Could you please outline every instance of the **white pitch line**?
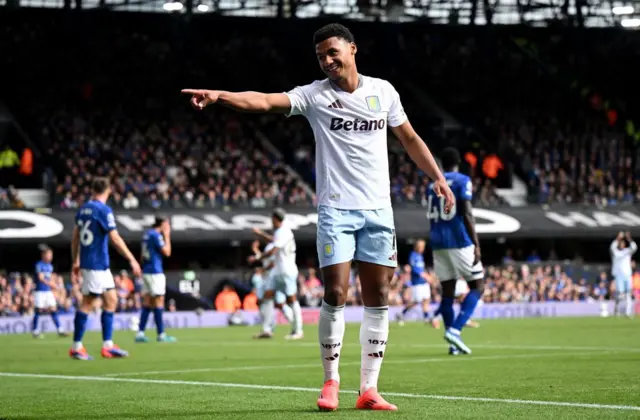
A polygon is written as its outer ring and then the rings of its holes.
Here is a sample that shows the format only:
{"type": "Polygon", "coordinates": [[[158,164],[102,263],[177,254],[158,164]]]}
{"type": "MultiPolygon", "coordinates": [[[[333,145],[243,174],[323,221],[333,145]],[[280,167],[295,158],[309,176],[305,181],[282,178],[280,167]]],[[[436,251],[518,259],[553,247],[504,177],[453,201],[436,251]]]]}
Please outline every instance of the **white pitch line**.
{"type": "MultiPolygon", "coordinates": [[[[79,381],[93,381],[150,384],[170,385],[203,386],[226,388],[249,389],[319,393],[320,389],[315,388],[284,386],[231,383],[225,383],[198,381],[164,380],[88,376],[76,376],[18,373],[0,372],[0,377],[30,378],[43,379],[53,379],[79,381]]],[[[398,397],[424,399],[477,402],[485,402],[509,404],[569,407],[574,408],[583,408],[605,410],[640,411],[640,406],[624,405],[610,405],[606,404],[532,400],[514,399],[507,399],[480,397],[450,396],[426,394],[398,393],[390,392],[383,395],[398,397]]],[[[341,390],[342,394],[357,394],[357,391],[347,390],[341,390]]]]}
{"type": "MultiPolygon", "coordinates": [[[[320,363],[312,364],[263,365],[249,366],[200,368],[176,370],[152,371],[125,372],[105,374],[106,377],[115,377],[138,376],[188,373],[209,372],[244,371],[260,370],[314,368],[318,367],[320,363]]],[[[521,354],[491,355],[493,356],[467,356],[449,357],[393,360],[386,360],[383,364],[412,364],[450,362],[498,360],[507,359],[524,359],[544,357],[550,357],[565,356],[568,354],[564,352],[561,353],[521,354]]],[[[355,366],[360,365],[361,361],[355,361],[351,362],[341,362],[339,366],[355,366]]],[[[595,353],[600,354],[603,352],[585,352],[578,355],[572,355],[573,357],[595,353]]]]}
{"type": "MultiPolygon", "coordinates": [[[[469,344],[473,348],[495,349],[518,350],[541,351],[553,350],[574,351],[613,351],[640,352],[640,348],[628,347],[611,347],[589,346],[540,345],[521,345],[499,344],[469,344]]],[[[211,343],[203,342],[181,342],[180,345],[191,346],[226,346],[247,345],[247,341],[231,341],[217,342],[212,341],[211,343]]],[[[302,342],[260,341],[256,346],[289,346],[318,347],[318,343],[302,342]]],[[[399,346],[413,348],[446,348],[446,343],[442,344],[419,344],[421,343],[407,344],[395,343],[391,342],[386,345],[393,347],[399,346]]]]}

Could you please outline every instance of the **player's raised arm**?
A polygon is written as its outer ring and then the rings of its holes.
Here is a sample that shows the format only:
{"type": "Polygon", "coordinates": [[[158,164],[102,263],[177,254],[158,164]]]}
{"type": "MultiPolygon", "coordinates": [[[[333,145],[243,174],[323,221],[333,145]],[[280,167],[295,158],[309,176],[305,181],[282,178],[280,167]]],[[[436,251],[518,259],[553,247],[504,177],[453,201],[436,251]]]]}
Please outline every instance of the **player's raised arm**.
{"type": "Polygon", "coordinates": [[[109,232],[109,238],[111,242],[119,253],[128,260],[132,270],[134,276],[141,276],[141,269],[139,264],[118,232],[114,229],[109,232]]]}
{"type": "Polygon", "coordinates": [[[434,191],[439,196],[444,196],[445,200],[445,212],[449,212],[455,203],[455,198],[427,145],[415,131],[407,119],[405,122],[397,126],[392,126],[391,129],[394,134],[400,141],[414,163],[432,179],[434,183],[434,191]]]}
{"type": "Polygon", "coordinates": [[[190,103],[196,109],[201,110],[212,104],[218,104],[237,111],[251,113],[272,113],[289,114],[291,107],[291,102],[288,96],[283,93],[264,93],[251,91],[241,92],[234,92],[214,90],[192,89],[183,89],[181,93],[192,96],[190,103]]]}

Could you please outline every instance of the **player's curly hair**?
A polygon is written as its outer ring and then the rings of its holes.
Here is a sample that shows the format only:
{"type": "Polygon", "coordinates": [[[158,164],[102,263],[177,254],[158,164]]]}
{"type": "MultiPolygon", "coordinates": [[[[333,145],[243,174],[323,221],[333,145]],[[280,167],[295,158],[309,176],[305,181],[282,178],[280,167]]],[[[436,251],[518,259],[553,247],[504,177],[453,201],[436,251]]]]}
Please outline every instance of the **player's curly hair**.
{"type": "Polygon", "coordinates": [[[332,23],[324,26],[315,32],[313,38],[313,42],[314,46],[321,42],[333,37],[341,38],[350,43],[355,42],[354,36],[348,28],[341,24],[336,23],[332,23]]]}
{"type": "Polygon", "coordinates": [[[457,149],[452,147],[448,147],[443,150],[440,157],[443,169],[447,171],[460,164],[461,160],[460,154],[457,149]]]}

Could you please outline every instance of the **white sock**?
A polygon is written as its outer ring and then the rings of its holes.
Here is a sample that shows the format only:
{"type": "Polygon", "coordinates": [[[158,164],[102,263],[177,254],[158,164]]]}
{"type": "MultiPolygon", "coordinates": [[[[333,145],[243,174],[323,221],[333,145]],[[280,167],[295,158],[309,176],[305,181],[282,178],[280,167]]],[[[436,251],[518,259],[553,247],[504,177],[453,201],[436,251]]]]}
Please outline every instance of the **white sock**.
{"type": "Polygon", "coordinates": [[[293,318],[293,331],[297,334],[302,334],[302,328],[303,322],[302,313],[299,301],[295,300],[291,305],[293,318]]]}
{"type": "Polygon", "coordinates": [[[389,331],[388,306],[383,307],[365,307],[364,311],[364,315],[360,330],[361,356],[361,382],[360,389],[362,393],[366,392],[369,388],[377,388],[379,375],[388,339],[389,331]]]}
{"type": "Polygon", "coordinates": [[[336,307],[329,305],[323,301],[320,312],[318,331],[321,355],[324,372],[324,382],[331,380],[340,381],[339,368],[339,359],[342,347],[345,329],[344,310],[344,305],[336,307]]]}
{"type": "Polygon", "coordinates": [[[272,332],[272,329],[274,317],[274,303],[272,299],[267,299],[263,301],[260,307],[260,311],[262,316],[263,326],[263,332],[272,332]]]}
{"type": "Polygon", "coordinates": [[[281,311],[283,314],[286,320],[289,324],[293,324],[294,318],[294,314],[292,308],[292,307],[287,304],[283,304],[281,311]]]}
{"type": "Polygon", "coordinates": [[[143,331],[138,331],[137,334],[138,337],[143,337],[145,336],[145,332],[143,331]]]}
{"type": "Polygon", "coordinates": [[[631,293],[627,292],[625,295],[626,307],[626,315],[630,317],[633,315],[633,306],[631,293]]]}
{"type": "Polygon", "coordinates": [[[616,297],[614,309],[614,314],[619,317],[622,313],[622,307],[624,298],[622,293],[616,293],[616,297]]]}
{"type": "Polygon", "coordinates": [[[81,342],[74,342],[73,344],[73,348],[76,352],[77,351],[83,348],[83,343],[81,342]]]}
{"type": "Polygon", "coordinates": [[[103,342],[103,348],[109,348],[113,347],[114,344],[112,340],[107,340],[103,342]]]}

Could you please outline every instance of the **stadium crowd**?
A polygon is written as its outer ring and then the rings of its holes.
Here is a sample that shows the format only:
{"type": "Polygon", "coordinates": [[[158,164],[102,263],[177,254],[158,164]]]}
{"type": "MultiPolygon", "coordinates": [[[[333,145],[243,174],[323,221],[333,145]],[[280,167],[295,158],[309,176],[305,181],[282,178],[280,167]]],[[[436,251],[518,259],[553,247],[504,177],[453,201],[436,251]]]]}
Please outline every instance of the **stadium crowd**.
{"type": "MultiPolygon", "coordinates": [[[[564,269],[559,265],[542,263],[541,265],[513,264],[486,267],[486,283],[483,298],[484,302],[511,303],[555,301],[559,302],[580,301],[602,301],[610,299],[615,291],[615,283],[611,281],[609,273],[603,271],[596,279],[575,273],[570,268],[564,269]]],[[[17,316],[34,314],[34,280],[32,275],[24,273],[1,273],[0,278],[0,316],[17,316]]],[[[118,312],[138,312],[141,307],[141,279],[132,279],[125,270],[113,275],[118,295],[118,312]]],[[[80,290],[81,280],[71,274],[67,282],[62,275],[54,274],[53,280],[56,287],[54,292],[60,313],[73,313],[82,296],[80,290]]],[[[310,268],[299,275],[299,298],[304,307],[319,307],[323,297],[323,286],[315,268],[310,268]]],[[[412,269],[407,265],[401,265],[396,272],[390,286],[389,301],[391,305],[404,305],[411,299],[410,281],[412,269]]],[[[353,270],[350,279],[347,300],[347,304],[355,306],[362,305],[360,280],[357,270],[353,270]]],[[[427,272],[432,289],[432,301],[436,303],[440,301],[441,294],[438,280],[432,272],[427,272]]],[[[640,270],[634,263],[633,288],[636,299],[640,299],[640,270]]],[[[176,311],[175,303],[170,302],[169,311],[176,311]]],[[[245,305],[253,300],[244,298],[245,305]]],[[[228,291],[236,294],[232,287],[228,291]]],[[[244,309],[255,309],[251,306],[244,309]]]]}
{"type": "MultiPolygon", "coordinates": [[[[31,315],[34,311],[34,297],[33,293],[35,289],[34,278],[32,274],[15,272],[8,273],[0,271],[0,316],[10,316],[31,315]]],[[[52,281],[55,286],[53,290],[59,313],[73,313],[81,301],[82,295],[80,287],[82,280],[73,274],[69,275],[68,281],[61,275],[53,273],[52,281]]],[[[140,292],[142,283],[141,279],[132,280],[128,273],[124,270],[114,275],[114,280],[118,298],[117,312],[138,312],[141,307],[141,301],[140,292]]],[[[168,309],[176,311],[175,304],[170,304],[168,309]]]]}

